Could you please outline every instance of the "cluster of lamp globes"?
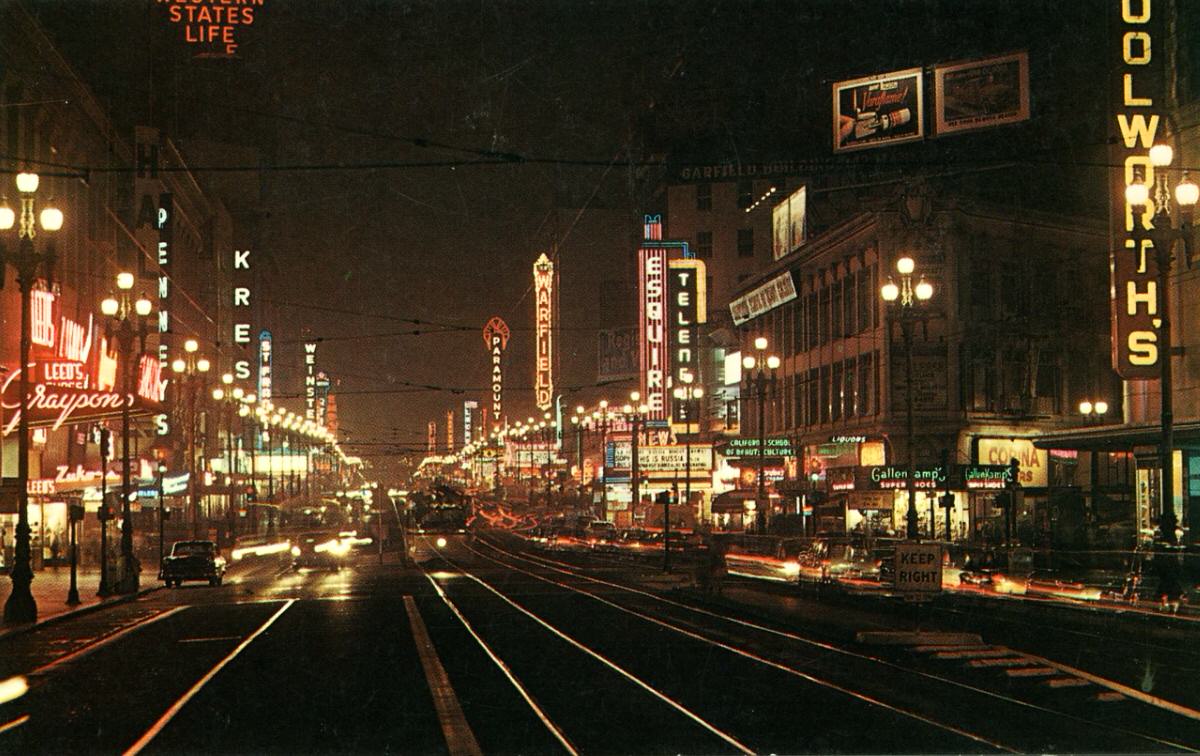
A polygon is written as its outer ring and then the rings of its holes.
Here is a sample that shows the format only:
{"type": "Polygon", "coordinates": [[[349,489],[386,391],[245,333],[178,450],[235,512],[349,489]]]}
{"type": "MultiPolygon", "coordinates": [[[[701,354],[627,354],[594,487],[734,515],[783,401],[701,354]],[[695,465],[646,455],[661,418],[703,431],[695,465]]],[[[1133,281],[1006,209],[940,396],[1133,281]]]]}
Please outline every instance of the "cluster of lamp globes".
{"type": "MultiPolygon", "coordinates": [[[[1190,212],[1200,198],[1200,188],[1189,179],[1185,170],[1174,191],[1176,202],[1186,212],[1190,212]]],[[[1146,206],[1150,201],[1151,187],[1145,183],[1136,181],[1127,185],[1125,189],[1125,199],[1128,204],[1135,207],[1146,206]]],[[[1160,169],[1168,167],[1173,162],[1174,150],[1167,144],[1157,144],[1150,148],[1149,155],[1150,161],[1153,166],[1160,169]]]]}
{"type": "MultiPolygon", "coordinates": [[[[63,212],[51,204],[43,208],[39,216],[40,225],[46,232],[54,232],[60,230],[64,221],[63,212]]],[[[19,192],[23,195],[32,195],[37,191],[40,181],[38,174],[29,172],[21,172],[16,175],[16,185],[19,192]]],[[[16,223],[17,219],[16,212],[9,206],[6,199],[0,197],[0,230],[11,230],[16,223]]],[[[22,233],[32,230],[23,224],[27,218],[23,217],[22,233]]]]}

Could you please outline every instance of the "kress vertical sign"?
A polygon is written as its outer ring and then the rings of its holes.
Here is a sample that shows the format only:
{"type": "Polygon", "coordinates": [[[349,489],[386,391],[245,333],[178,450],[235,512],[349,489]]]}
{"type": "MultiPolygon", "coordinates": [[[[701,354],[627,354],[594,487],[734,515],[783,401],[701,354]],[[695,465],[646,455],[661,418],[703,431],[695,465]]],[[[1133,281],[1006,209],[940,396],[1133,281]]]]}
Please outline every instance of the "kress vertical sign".
{"type": "Polygon", "coordinates": [[[1160,19],[1155,19],[1153,10],[1166,11],[1150,0],[1108,0],[1114,32],[1108,48],[1113,76],[1110,87],[1110,126],[1113,130],[1110,151],[1110,243],[1112,342],[1112,369],[1127,380],[1159,378],[1161,351],[1159,340],[1160,315],[1154,247],[1144,233],[1153,228],[1154,207],[1151,201],[1137,218],[1125,198],[1125,185],[1138,181],[1153,187],[1155,176],[1148,152],[1159,138],[1161,116],[1154,112],[1157,98],[1164,96],[1162,69],[1166,49],[1154,50],[1154,40],[1163,40],[1160,19]]]}
{"type": "Polygon", "coordinates": [[[241,351],[241,355],[234,361],[234,376],[241,381],[251,378],[251,361],[245,354],[247,347],[252,343],[250,318],[252,314],[251,305],[251,291],[248,285],[251,276],[250,249],[235,250],[233,252],[233,278],[237,283],[232,290],[232,306],[233,314],[232,337],[233,344],[241,351]]]}
{"type": "MultiPolygon", "coordinates": [[[[706,298],[706,267],[703,261],[692,259],[676,259],[669,262],[668,287],[670,329],[669,338],[671,366],[673,380],[676,385],[698,384],[700,376],[699,326],[707,321],[706,298]]],[[[680,424],[695,422],[696,418],[687,417],[688,402],[673,403],[672,418],[673,423],[680,424]]]]}

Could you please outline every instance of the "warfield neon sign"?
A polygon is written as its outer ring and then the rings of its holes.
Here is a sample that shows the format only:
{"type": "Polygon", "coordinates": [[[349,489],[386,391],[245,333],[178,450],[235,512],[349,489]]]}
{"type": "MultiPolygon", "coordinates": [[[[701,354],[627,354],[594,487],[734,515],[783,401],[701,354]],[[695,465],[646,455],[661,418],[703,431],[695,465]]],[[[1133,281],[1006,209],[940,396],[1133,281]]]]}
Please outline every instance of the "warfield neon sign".
{"type": "Polygon", "coordinates": [[[502,389],[503,379],[502,360],[503,352],[507,345],[510,333],[508,326],[500,317],[496,316],[488,321],[483,330],[483,338],[491,359],[491,378],[492,412],[495,421],[498,425],[503,423],[502,398],[502,389]]]}
{"type": "Polygon", "coordinates": [[[552,305],[554,265],[543,252],[534,264],[533,268],[535,297],[536,357],[535,368],[535,392],[536,406],[543,411],[549,409],[553,401],[552,305]]]}

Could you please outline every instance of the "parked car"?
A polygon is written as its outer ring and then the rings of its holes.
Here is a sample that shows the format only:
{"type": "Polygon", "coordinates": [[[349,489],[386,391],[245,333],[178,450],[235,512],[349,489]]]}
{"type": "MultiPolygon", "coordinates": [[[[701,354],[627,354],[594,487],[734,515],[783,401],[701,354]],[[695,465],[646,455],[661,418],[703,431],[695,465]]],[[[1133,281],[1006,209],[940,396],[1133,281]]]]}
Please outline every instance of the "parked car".
{"type": "Polygon", "coordinates": [[[169,556],[164,557],[160,570],[159,578],[169,587],[173,585],[178,587],[186,580],[207,580],[211,586],[221,586],[226,567],[226,560],[219,554],[215,542],[204,540],[192,540],[173,543],[169,556]]]}

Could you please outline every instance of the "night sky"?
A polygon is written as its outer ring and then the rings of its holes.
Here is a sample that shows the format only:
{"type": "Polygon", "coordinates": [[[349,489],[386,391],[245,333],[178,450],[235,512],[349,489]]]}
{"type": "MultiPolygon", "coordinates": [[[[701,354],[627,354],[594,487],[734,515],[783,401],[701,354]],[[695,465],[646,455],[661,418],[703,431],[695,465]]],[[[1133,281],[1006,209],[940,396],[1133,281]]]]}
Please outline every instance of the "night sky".
{"type": "MultiPolygon", "coordinates": [[[[173,138],[214,140],[256,148],[267,165],[267,197],[261,250],[279,266],[272,287],[282,395],[301,390],[300,343],[304,329],[323,340],[319,362],[342,381],[341,415],[352,439],[423,447],[425,423],[468,398],[483,400],[489,370],[479,330],[490,315],[501,314],[514,329],[506,385],[527,389],[532,385],[530,267],[539,252],[559,246],[563,315],[561,384],[594,384],[595,328],[617,324],[596,322],[599,283],[626,275],[640,212],[658,208],[645,180],[665,173],[660,158],[698,162],[831,158],[829,89],[832,82],[890,70],[1024,49],[1030,50],[1034,118],[982,143],[969,136],[910,148],[872,151],[871,159],[919,158],[927,167],[968,170],[984,159],[1014,159],[1023,165],[1003,178],[1055,192],[1069,183],[1069,164],[1103,143],[1103,7],[1088,2],[567,2],[325,2],[266,0],[253,25],[240,30],[237,59],[198,58],[160,8],[148,2],[36,2],[29,5],[118,122],[157,124],[173,138]],[[404,383],[473,390],[465,394],[413,389],[404,383]],[[590,219],[579,216],[580,207],[606,212],[590,219]]],[[[532,390],[507,393],[509,415],[522,418],[532,410],[532,390]]],[[[1069,193],[1056,196],[1089,211],[1089,198],[1069,193]]],[[[875,168],[857,159],[847,181],[875,168]]],[[[571,405],[600,395],[585,389],[568,398],[571,405]]],[[[828,181],[845,169],[833,164],[828,181]]]]}

